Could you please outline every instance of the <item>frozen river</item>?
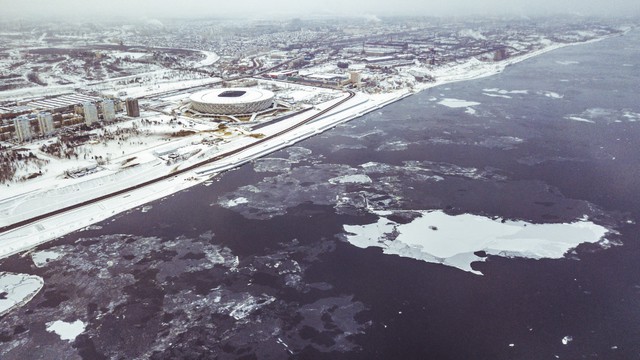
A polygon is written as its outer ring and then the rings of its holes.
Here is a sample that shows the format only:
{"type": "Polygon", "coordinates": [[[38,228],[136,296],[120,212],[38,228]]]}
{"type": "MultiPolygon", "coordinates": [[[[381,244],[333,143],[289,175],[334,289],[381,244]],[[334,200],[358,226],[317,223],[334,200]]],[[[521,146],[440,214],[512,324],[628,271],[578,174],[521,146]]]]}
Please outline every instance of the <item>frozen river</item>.
{"type": "Polygon", "coordinates": [[[640,198],[640,105],[636,97],[640,93],[639,32],[598,42],[560,49],[512,66],[499,75],[430,89],[220,176],[211,184],[197,186],[48,243],[28,256],[14,256],[0,261],[0,271],[43,278],[44,286],[29,303],[0,317],[0,359],[103,358],[218,358],[409,359],[516,359],[632,358],[640,352],[640,281],[638,277],[640,198]]]}

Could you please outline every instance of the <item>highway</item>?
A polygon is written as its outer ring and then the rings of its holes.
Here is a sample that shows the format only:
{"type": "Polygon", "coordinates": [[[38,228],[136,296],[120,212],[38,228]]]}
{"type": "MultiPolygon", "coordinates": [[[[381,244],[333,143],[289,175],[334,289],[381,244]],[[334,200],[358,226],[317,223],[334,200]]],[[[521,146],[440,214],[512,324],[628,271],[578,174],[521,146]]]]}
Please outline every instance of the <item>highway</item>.
{"type": "Polygon", "coordinates": [[[26,226],[41,220],[89,205],[103,200],[127,193],[173,177],[193,170],[202,166],[210,164],[236,154],[274,139],[301,127],[311,122],[324,115],[345,103],[355,96],[355,92],[347,90],[348,96],[327,108],[285,129],[249,144],[227,152],[218,155],[180,170],[117,191],[75,204],[27,219],[0,228],[0,233],[2,233],[26,226]]]}

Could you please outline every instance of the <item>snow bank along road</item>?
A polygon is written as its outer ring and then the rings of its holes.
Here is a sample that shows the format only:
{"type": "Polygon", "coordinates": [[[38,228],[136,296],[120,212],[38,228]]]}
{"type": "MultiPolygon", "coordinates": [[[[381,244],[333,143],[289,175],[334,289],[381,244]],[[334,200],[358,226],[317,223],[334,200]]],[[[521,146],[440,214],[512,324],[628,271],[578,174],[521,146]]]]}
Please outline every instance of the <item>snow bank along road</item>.
{"type": "Polygon", "coordinates": [[[5,226],[0,227],[0,233],[4,233],[52,216],[57,215],[94,203],[116,196],[121,195],[176,176],[229,157],[246,150],[274,140],[279,137],[303,126],[321,117],[347,102],[356,95],[354,91],[347,91],[348,96],[338,102],[319,112],[289,127],[250,144],[240,147],[187,167],[153,179],[104,195],[68,206],[5,226]]]}

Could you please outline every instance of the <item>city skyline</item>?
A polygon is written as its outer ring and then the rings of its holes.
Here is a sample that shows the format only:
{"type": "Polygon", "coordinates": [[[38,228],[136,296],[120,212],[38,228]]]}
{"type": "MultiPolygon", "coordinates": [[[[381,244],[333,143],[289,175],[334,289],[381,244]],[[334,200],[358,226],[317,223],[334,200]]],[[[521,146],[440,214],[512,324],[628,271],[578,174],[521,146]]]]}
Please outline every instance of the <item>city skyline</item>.
{"type": "Polygon", "coordinates": [[[195,0],[184,0],[178,4],[166,0],[154,1],[147,0],[132,2],[117,0],[106,2],[95,2],[89,6],[86,1],[74,0],[61,0],[51,1],[29,0],[18,2],[1,0],[0,5],[4,9],[0,18],[51,16],[75,16],[94,15],[102,17],[122,16],[127,17],[193,17],[230,16],[277,17],[318,15],[337,16],[361,16],[365,15],[386,16],[414,15],[425,16],[507,15],[526,16],[565,14],[596,16],[632,16],[640,14],[640,2],[629,0],[624,0],[613,2],[601,0],[585,2],[574,0],[562,0],[558,1],[544,0],[533,3],[527,1],[487,0],[481,2],[465,0],[450,1],[445,4],[434,1],[401,0],[396,2],[352,0],[347,2],[334,0],[311,3],[288,0],[229,2],[222,4],[203,3],[195,0]]]}

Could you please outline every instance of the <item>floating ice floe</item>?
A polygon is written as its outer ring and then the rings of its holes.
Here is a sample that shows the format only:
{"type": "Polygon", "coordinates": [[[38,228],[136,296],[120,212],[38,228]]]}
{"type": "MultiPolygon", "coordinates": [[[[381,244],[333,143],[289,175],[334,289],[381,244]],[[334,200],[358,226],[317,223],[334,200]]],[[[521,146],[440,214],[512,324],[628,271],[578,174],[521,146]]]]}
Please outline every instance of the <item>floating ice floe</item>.
{"type": "Polygon", "coordinates": [[[55,333],[59,335],[62,340],[74,341],[76,337],[84,331],[86,326],[81,320],[77,320],[72,323],[65,322],[60,320],[56,321],[47,323],[47,331],[55,333]]]}
{"type": "Polygon", "coordinates": [[[261,159],[256,159],[253,165],[254,171],[259,172],[286,172],[290,170],[292,161],[287,159],[279,158],[265,158],[261,159]]]}
{"type": "Polygon", "coordinates": [[[507,90],[496,88],[486,88],[481,90],[484,92],[491,93],[495,93],[503,95],[510,94],[528,94],[528,90],[507,90]]]}
{"type": "Polygon", "coordinates": [[[48,251],[42,250],[44,251],[37,251],[32,253],[31,256],[33,262],[36,267],[40,268],[45,266],[51,261],[57,260],[63,256],[63,254],[58,252],[52,251],[48,251]]]}
{"type": "Polygon", "coordinates": [[[466,108],[465,112],[470,115],[475,115],[477,111],[471,107],[473,106],[480,105],[480,103],[476,102],[457,99],[450,98],[446,98],[438,102],[438,104],[452,108],[466,108]]]}
{"type": "Polygon", "coordinates": [[[489,88],[481,90],[483,91],[483,95],[493,97],[500,97],[510,99],[513,97],[508,95],[513,94],[528,94],[528,90],[506,90],[495,88],[489,88]]]}
{"type": "Polygon", "coordinates": [[[354,175],[347,175],[329,179],[329,182],[333,184],[346,184],[350,183],[363,184],[367,184],[372,182],[371,178],[369,176],[362,174],[356,174],[354,175]]]}
{"type": "MultiPolygon", "coordinates": [[[[384,143],[378,147],[377,146],[376,151],[400,151],[407,150],[409,145],[406,141],[399,140],[395,140],[393,141],[389,141],[384,143]]],[[[472,108],[467,108],[470,109],[472,108]]]]}
{"type": "Polygon", "coordinates": [[[546,258],[562,258],[567,251],[582,243],[588,242],[592,243],[600,241],[609,229],[583,219],[572,223],[544,224],[534,224],[523,221],[497,220],[481,216],[468,214],[453,216],[440,211],[375,211],[379,218],[376,223],[364,225],[344,225],[347,241],[360,248],[379,247],[387,254],[392,254],[450,266],[477,274],[482,273],[471,268],[471,263],[486,259],[475,254],[483,250],[486,254],[507,257],[519,257],[535,259],[546,258]],[[409,223],[400,223],[390,219],[390,215],[411,215],[415,217],[409,223]]]}
{"type": "Polygon", "coordinates": [[[17,307],[19,307],[27,303],[40,291],[44,284],[44,282],[41,277],[33,275],[3,272],[0,272],[0,316],[5,314],[17,307]]]}
{"type": "Polygon", "coordinates": [[[241,204],[245,204],[249,202],[248,201],[247,199],[243,197],[241,197],[227,201],[226,206],[227,207],[234,207],[241,204]]]}
{"type": "Polygon", "coordinates": [[[632,112],[633,111],[624,110],[621,117],[630,122],[635,122],[640,121],[640,113],[632,112]]]}
{"type": "Polygon", "coordinates": [[[565,96],[552,91],[540,91],[536,93],[539,95],[542,95],[549,98],[556,99],[561,99],[565,96]]]}
{"type": "Polygon", "coordinates": [[[366,149],[368,148],[364,145],[360,144],[336,144],[331,146],[331,151],[334,152],[342,150],[357,150],[366,149]]]}
{"type": "Polygon", "coordinates": [[[511,96],[500,94],[487,93],[483,93],[483,95],[493,97],[498,97],[510,99],[512,98],[511,96]]]}
{"type": "Polygon", "coordinates": [[[480,103],[476,102],[457,99],[451,98],[445,98],[438,102],[438,104],[452,108],[464,108],[473,106],[480,105],[480,103]]]}
{"type": "Polygon", "coordinates": [[[581,122],[591,123],[595,123],[594,121],[587,119],[576,116],[569,116],[565,119],[581,122]]]}
{"type": "Polygon", "coordinates": [[[219,304],[216,308],[216,312],[228,315],[237,320],[243,319],[259,309],[270,304],[277,299],[274,297],[265,295],[253,296],[248,293],[229,293],[225,291],[215,290],[210,295],[215,295],[214,303],[219,304]]]}
{"type": "Polygon", "coordinates": [[[556,61],[557,64],[564,65],[576,65],[581,63],[577,61],[567,60],[565,61],[556,61]]]}

